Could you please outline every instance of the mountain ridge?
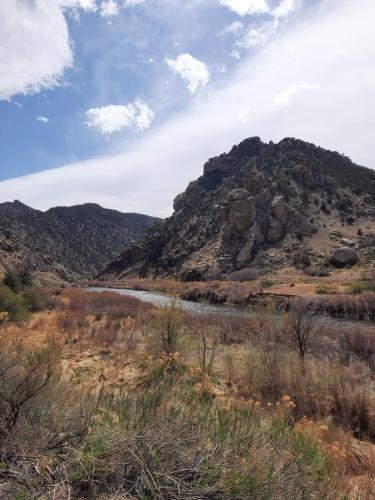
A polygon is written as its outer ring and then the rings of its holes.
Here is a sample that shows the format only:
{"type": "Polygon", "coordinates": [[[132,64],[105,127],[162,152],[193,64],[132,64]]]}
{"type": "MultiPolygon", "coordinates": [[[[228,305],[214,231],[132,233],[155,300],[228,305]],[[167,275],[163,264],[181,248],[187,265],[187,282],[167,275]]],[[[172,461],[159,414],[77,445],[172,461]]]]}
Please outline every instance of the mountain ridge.
{"type": "Polygon", "coordinates": [[[186,190],[174,199],[174,215],[152,229],[140,243],[127,249],[100,274],[103,279],[120,279],[128,276],[155,277],[174,277],[185,280],[206,279],[210,276],[221,277],[250,267],[262,272],[286,265],[294,265],[308,268],[321,267],[320,262],[327,258],[326,253],[341,245],[330,234],[343,232],[342,238],[350,237],[359,248],[363,242],[354,240],[360,224],[371,225],[375,212],[375,171],[356,165],[346,156],[298,139],[286,138],[278,143],[263,143],[259,137],[251,137],[233,147],[230,151],[208,160],[203,167],[203,175],[189,184],[186,190]]]}
{"type": "Polygon", "coordinates": [[[133,213],[124,213],[110,209],[106,209],[95,203],[88,203],[66,207],[53,207],[45,211],[34,209],[17,200],[0,204],[0,264],[3,269],[15,269],[26,268],[32,271],[51,273],[63,279],[75,280],[95,276],[104,265],[109,262],[125,247],[133,243],[143,236],[150,226],[160,219],[145,215],[133,213]]]}

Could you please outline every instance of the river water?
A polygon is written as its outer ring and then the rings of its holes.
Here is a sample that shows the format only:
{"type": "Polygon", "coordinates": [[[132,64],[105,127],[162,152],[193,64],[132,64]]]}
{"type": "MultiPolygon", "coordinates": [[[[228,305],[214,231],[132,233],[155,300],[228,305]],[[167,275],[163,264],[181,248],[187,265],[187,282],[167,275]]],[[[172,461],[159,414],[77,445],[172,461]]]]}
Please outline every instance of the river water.
{"type": "MultiPolygon", "coordinates": [[[[277,319],[281,314],[278,312],[270,313],[264,309],[248,306],[242,306],[223,304],[214,304],[204,303],[182,300],[181,303],[183,310],[193,314],[210,314],[226,316],[245,317],[255,315],[260,312],[265,312],[271,315],[277,319]]],[[[157,292],[143,291],[128,289],[121,289],[93,287],[89,287],[84,290],[97,293],[110,291],[122,295],[136,298],[144,302],[150,303],[156,306],[160,306],[167,305],[171,300],[167,295],[157,292]]],[[[375,323],[373,322],[331,317],[332,316],[318,315],[316,317],[317,323],[323,326],[331,326],[343,328],[351,328],[355,326],[360,326],[374,329],[375,334],[375,323]]]]}

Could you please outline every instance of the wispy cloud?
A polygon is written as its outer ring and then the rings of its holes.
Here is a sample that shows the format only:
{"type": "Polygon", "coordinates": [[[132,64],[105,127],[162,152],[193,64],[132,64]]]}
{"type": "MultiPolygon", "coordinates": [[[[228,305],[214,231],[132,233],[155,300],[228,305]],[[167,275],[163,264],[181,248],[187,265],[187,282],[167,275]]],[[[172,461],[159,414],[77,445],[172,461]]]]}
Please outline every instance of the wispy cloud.
{"type": "Polygon", "coordinates": [[[273,98],[274,104],[279,107],[283,107],[287,106],[291,104],[292,99],[298,95],[302,94],[306,91],[315,89],[319,88],[319,85],[306,83],[307,82],[298,82],[290,85],[284,89],[273,98]]]}

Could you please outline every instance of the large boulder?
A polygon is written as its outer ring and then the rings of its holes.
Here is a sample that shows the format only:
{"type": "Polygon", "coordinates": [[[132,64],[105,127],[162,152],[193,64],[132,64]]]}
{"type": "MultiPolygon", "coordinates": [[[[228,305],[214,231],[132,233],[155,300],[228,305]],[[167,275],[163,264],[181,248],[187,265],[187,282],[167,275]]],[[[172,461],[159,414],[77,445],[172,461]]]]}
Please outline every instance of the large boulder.
{"type": "Polygon", "coordinates": [[[358,261],[358,256],[355,250],[351,248],[347,247],[341,247],[334,251],[331,257],[331,264],[336,267],[339,268],[347,267],[355,265],[358,261]]]}

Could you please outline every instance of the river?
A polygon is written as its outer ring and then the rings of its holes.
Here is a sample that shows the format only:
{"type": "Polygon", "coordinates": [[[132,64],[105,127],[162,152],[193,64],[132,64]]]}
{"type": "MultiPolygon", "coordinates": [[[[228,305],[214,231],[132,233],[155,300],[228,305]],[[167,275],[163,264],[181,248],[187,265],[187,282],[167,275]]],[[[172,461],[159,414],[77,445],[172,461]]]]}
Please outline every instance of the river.
{"type": "MultiPolygon", "coordinates": [[[[247,317],[265,311],[264,309],[248,306],[241,306],[225,304],[212,304],[182,300],[181,305],[184,310],[190,313],[197,314],[210,314],[226,316],[247,317]]],[[[157,292],[143,291],[128,289],[121,289],[93,287],[89,287],[84,290],[99,293],[108,291],[131,297],[135,297],[144,302],[150,303],[156,306],[162,306],[168,304],[171,300],[167,295],[157,292]]],[[[335,318],[325,315],[316,315],[316,321],[323,326],[331,326],[343,328],[351,328],[360,326],[375,329],[375,322],[346,319],[344,318],[335,318]]],[[[267,310],[266,314],[271,314],[276,318],[280,317],[280,312],[269,313],[267,310]]]]}

